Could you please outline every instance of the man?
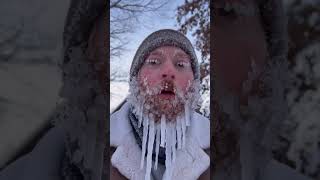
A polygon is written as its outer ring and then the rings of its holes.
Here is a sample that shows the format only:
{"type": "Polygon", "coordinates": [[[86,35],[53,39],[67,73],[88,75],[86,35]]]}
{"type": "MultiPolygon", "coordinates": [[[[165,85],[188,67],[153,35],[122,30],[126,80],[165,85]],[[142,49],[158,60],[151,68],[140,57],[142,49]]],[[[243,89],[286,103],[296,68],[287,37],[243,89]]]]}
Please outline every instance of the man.
{"type": "Polygon", "coordinates": [[[288,80],[286,63],[287,49],[286,24],[285,15],[282,5],[282,1],[276,0],[214,0],[213,5],[214,18],[213,23],[213,60],[212,67],[214,71],[215,90],[213,106],[214,110],[212,148],[214,153],[213,158],[213,179],[226,180],[281,180],[285,179],[298,180],[308,179],[284,164],[272,159],[272,144],[287,113],[287,109],[284,94],[284,89],[288,80]]]}
{"type": "Polygon", "coordinates": [[[204,172],[209,170],[210,159],[204,150],[210,148],[210,125],[209,120],[197,113],[195,110],[199,96],[199,68],[197,59],[193,48],[189,40],[182,34],[174,30],[164,29],[155,32],[148,36],[142,43],[138,49],[132,63],[130,71],[130,94],[125,103],[115,112],[111,115],[110,128],[110,143],[114,152],[111,158],[112,167],[111,172],[111,178],[120,177],[134,180],[165,179],[209,179],[209,173],[204,174],[204,172]]]}

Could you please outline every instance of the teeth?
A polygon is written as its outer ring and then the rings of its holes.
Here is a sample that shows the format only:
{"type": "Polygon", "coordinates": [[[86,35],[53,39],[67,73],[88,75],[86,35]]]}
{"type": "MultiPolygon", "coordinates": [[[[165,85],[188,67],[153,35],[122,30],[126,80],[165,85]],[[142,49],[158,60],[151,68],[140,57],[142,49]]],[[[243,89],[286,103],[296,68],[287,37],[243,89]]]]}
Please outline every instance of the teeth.
{"type": "Polygon", "coordinates": [[[164,86],[166,87],[164,87],[166,91],[169,87],[169,84],[167,83],[166,82],[164,86]]]}
{"type": "Polygon", "coordinates": [[[172,86],[173,85],[167,82],[165,82],[162,88],[162,90],[169,91],[169,90],[175,93],[176,93],[176,89],[172,86]]]}

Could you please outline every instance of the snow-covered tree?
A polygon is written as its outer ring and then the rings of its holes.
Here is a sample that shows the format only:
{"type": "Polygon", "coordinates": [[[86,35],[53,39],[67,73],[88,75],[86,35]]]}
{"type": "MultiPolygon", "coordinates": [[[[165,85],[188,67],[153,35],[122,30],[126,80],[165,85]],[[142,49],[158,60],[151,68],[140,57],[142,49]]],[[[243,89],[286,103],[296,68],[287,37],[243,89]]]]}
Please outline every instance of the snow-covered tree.
{"type": "Polygon", "coordinates": [[[201,74],[200,81],[201,79],[201,94],[203,102],[201,104],[199,109],[201,113],[208,117],[210,114],[209,105],[210,107],[210,70],[209,72],[210,66],[210,17],[209,0],[200,0],[198,1],[187,1],[183,4],[177,8],[177,13],[176,17],[178,24],[180,28],[179,31],[185,34],[191,33],[191,35],[195,37],[195,47],[201,54],[200,72],[201,74]]]}
{"type": "Polygon", "coordinates": [[[320,1],[311,1],[293,0],[286,2],[288,17],[289,49],[288,58],[290,62],[290,72],[292,76],[291,85],[287,93],[287,99],[289,106],[289,117],[285,122],[283,129],[274,148],[274,154],[277,159],[287,164],[305,174],[318,179],[320,178],[320,123],[319,119],[320,115],[320,98],[319,94],[320,90],[320,46],[319,42],[320,36],[320,1]]]}

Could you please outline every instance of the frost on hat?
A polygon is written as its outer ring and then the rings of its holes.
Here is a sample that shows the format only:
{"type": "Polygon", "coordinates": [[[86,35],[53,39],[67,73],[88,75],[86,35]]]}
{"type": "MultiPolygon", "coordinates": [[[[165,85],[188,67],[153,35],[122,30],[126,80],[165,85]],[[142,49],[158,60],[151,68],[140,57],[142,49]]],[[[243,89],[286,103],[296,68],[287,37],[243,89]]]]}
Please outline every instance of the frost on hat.
{"type": "Polygon", "coordinates": [[[199,79],[199,67],[197,58],[193,47],[191,43],[186,36],[185,36],[181,33],[177,31],[169,29],[162,29],[151,34],[142,42],[137,51],[132,62],[130,72],[130,81],[138,74],[139,70],[143,64],[145,59],[150,52],[159,47],[164,46],[173,46],[181,48],[181,49],[187,53],[190,57],[191,64],[195,79],[199,79]]]}

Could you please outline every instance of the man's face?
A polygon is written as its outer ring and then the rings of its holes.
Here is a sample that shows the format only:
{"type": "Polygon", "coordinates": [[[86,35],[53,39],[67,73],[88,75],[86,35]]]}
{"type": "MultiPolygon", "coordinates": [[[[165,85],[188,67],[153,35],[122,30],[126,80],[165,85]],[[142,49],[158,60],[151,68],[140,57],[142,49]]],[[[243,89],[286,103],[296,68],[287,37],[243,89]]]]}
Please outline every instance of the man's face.
{"type": "Polygon", "coordinates": [[[259,69],[265,64],[267,55],[267,49],[265,33],[260,22],[260,17],[257,12],[257,7],[255,1],[251,0],[232,0],[227,1],[217,0],[213,2],[215,11],[213,23],[214,23],[213,30],[214,65],[213,66],[217,79],[222,83],[224,87],[236,94],[241,95],[242,84],[248,77],[248,73],[251,69],[251,63],[253,60],[259,69]],[[229,7],[224,8],[229,1],[229,7]]]}
{"type": "Polygon", "coordinates": [[[180,112],[177,111],[182,111],[183,109],[182,99],[186,99],[187,92],[189,92],[194,79],[193,71],[191,65],[190,56],[181,49],[176,47],[170,46],[163,46],[154,50],[148,55],[143,64],[138,74],[138,81],[140,86],[140,90],[145,93],[146,99],[146,103],[152,106],[156,111],[160,111],[160,113],[166,113],[168,116],[168,112],[173,112],[171,119],[180,112]]]}

